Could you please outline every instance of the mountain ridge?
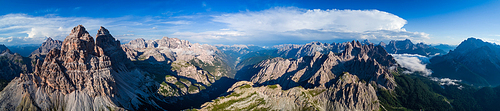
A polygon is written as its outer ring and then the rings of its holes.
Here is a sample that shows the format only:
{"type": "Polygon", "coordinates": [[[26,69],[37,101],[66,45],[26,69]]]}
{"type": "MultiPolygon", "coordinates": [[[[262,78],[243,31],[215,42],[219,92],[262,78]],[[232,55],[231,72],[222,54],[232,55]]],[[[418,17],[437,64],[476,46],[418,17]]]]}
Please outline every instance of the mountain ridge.
{"type": "MultiPolygon", "coordinates": [[[[142,105],[147,105],[157,109],[161,109],[150,97],[155,98],[155,94],[148,89],[156,87],[154,83],[142,74],[136,69],[130,68],[126,68],[128,64],[121,62],[125,60],[119,58],[119,56],[126,56],[120,47],[119,41],[115,40],[110,34],[97,33],[96,43],[81,24],[75,27],[62,43],[61,50],[57,49],[50,50],[43,62],[37,61],[34,73],[22,74],[13,80],[0,94],[1,110],[11,110],[28,107],[32,109],[45,110],[53,109],[62,110],[100,110],[104,109],[113,110],[138,109],[142,105]],[[136,78],[127,80],[124,78],[136,78]],[[114,50],[119,52],[110,52],[114,50]],[[145,84],[140,87],[139,84],[145,84]]],[[[107,31],[105,28],[101,27],[98,32],[107,31]]]]}

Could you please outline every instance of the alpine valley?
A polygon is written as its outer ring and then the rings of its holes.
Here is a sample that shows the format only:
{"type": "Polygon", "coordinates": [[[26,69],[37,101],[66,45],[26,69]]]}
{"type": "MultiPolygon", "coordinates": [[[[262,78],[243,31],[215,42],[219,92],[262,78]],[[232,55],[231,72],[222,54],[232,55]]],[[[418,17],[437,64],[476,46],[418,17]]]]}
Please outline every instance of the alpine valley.
{"type": "Polygon", "coordinates": [[[26,48],[16,53],[4,45],[0,45],[0,111],[22,110],[37,111],[61,110],[80,111],[103,110],[107,111],[124,110],[203,110],[211,111],[240,110],[290,110],[347,111],[438,110],[456,110],[460,111],[483,110],[491,111],[500,109],[500,45],[473,38],[466,39],[459,46],[440,45],[436,46],[423,43],[414,43],[410,40],[393,40],[388,43],[373,43],[368,40],[354,40],[338,43],[313,42],[302,44],[286,44],[264,47],[249,45],[213,45],[194,43],[176,38],[165,37],[153,40],[138,38],[127,43],[122,43],[114,37],[109,30],[101,26],[94,37],[81,24],[72,29],[69,35],[63,40],[56,40],[50,37],[37,48],[26,48]],[[417,58],[425,70],[419,70],[407,63],[408,58],[417,58]]]}

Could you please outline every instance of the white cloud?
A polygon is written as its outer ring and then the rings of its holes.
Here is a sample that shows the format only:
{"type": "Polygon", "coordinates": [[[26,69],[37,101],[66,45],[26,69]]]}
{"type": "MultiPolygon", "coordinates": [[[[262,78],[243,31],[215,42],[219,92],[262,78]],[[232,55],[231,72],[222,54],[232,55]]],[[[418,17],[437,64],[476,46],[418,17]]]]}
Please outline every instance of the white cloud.
{"type": "Polygon", "coordinates": [[[500,39],[498,39],[498,37],[489,38],[484,37],[480,38],[478,38],[486,42],[488,42],[496,44],[500,44],[500,39]]]}
{"type": "Polygon", "coordinates": [[[181,20],[177,21],[172,21],[162,22],[168,24],[181,25],[185,24],[189,24],[193,23],[190,21],[181,20]]]}
{"type": "MultiPolygon", "coordinates": [[[[429,39],[429,34],[418,32],[410,32],[402,28],[407,22],[407,21],[393,14],[376,10],[325,10],[315,9],[311,10],[292,7],[277,7],[261,11],[248,11],[218,15],[213,17],[212,21],[216,23],[223,23],[223,29],[228,29],[247,34],[244,36],[222,36],[222,38],[216,38],[217,40],[224,39],[234,39],[233,43],[238,44],[257,43],[277,41],[286,41],[284,42],[295,41],[327,40],[344,39],[368,39],[376,41],[400,39],[409,39],[418,41],[425,39],[429,39]]],[[[204,36],[208,33],[213,33],[215,31],[197,32],[178,32],[181,33],[190,33],[191,36],[184,36],[174,35],[175,37],[184,38],[196,38],[204,36]]],[[[207,37],[203,42],[196,39],[189,39],[193,42],[201,42],[212,43],[206,41],[212,37],[207,37]]],[[[227,30],[218,30],[219,32],[224,32],[227,30]]],[[[223,42],[214,41],[218,44],[223,42]]]]}
{"type": "Polygon", "coordinates": [[[431,70],[426,68],[426,64],[429,63],[429,58],[427,57],[416,54],[391,54],[394,58],[401,66],[401,67],[409,69],[411,71],[407,71],[404,73],[422,72],[426,76],[433,74],[431,70]]]}
{"type": "Polygon", "coordinates": [[[94,27],[98,28],[100,25],[97,24],[107,24],[106,20],[92,19],[86,18],[68,17],[66,18],[54,16],[49,16],[35,17],[24,14],[9,14],[7,15],[0,16],[0,34],[0,38],[2,38],[2,42],[5,44],[32,43],[39,43],[43,42],[45,38],[50,37],[56,38],[60,39],[68,35],[73,27],[82,24],[86,25],[88,27],[94,27]]]}
{"type": "Polygon", "coordinates": [[[199,33],[189,32],[177,32],[171,35],[175,36],[188,37],[190,37],[187,39],[193,40],[197,42],[214,43],[218,41],[224,41],[229,42],[238,40],[235,38],[233,37],[242,37],[238,39],[247,39],[248,40],[252,38],[243,37],[247,35],[246,34],[242,32],[234,31],[208,31],[206,32],[199,33]]]}
{"type": "Polygon", "coordinates": [[[408,38],[416,41],[425,39],[429,39],[428,34],[420,32],[410,32],[402,28],[408,21],[393,14],[376,10],[325,10],[315,9],[311,10],[292,7],[278,7],[260,11],[244,11],[240,12],[215,15],[208,15],[198,14],[182,16],[166,17],[137,17],[129,16],[114,18],[63,17],[54,15],[40,16],[32,16],[24,14],[9,14],[0,16],[0,38],[0,43],[6,44],[21,43],[40,43],[47,37],[51,37],[59,40],[64,39],[73,27],[80,24],[84,25],[92,35],[101,26],[105,26],[112,34],[117,35],[134,34],[130,36],[120,36],[116,37],[123,42],[127,42],[135,38],[156,39],[166,36],[180,38],[195,43],[222,44],[245,44],[268,45],[275,45],[279,43],[298,43],[325,40],[334,40],[341,39],[346,40],[359,39],[368,39],[375,41],[402,39],[408,38]],[[11,40],[15,42],[6,42],[6,40],[11,40]]]}
{"type": "Polygon", "coordinates": [[[244,31],[269,31],[276,32],[295,31],[303,29],[317,30],[321,29],[326,30],[351,32],[349,31],[359,32],[381,30],[400,30],[407,22],[407,21],[395,15],[389,13],[376,10],[321,10],[319,9],[309,10],[290,7],[285,8],[279,7],[274,8],[257,12],[247,12],[231,14],[226,14],[214,17],[214,21],[228,24],[231,28],[244,31]]]}
{"type": "Polygon", "coordinates": [[[32,16],[25,14],[9,14],[0,16],[0,44],[12,45],[27,44],[41,44],[47,37],[51,37],[55,39],[62,40],[69,34],[73,27],[80,25],[84,25],[91,35],[95,35],[100,26],[105,26],[118,39],[124,42],[138,38],[142,38],[151,39],[155,37],[162,37],[169,33],[173,33],[172,29],[167,27],[164,22],[163,18],[143,17],[127,17],[129,16],[114,18],[99,18],[77,17],[61,17],[52,15],[40,16],[32,16]]]}
{"type": "Polygon", "coordinates": [[[463,80],[458,80],[447,78],[442,78],[440,79],[435,77],[431,77],[430,79],[437,82],[441,85],[457,85],[455,86],[460,85],[456,82],[460,82],[463,80]]]}

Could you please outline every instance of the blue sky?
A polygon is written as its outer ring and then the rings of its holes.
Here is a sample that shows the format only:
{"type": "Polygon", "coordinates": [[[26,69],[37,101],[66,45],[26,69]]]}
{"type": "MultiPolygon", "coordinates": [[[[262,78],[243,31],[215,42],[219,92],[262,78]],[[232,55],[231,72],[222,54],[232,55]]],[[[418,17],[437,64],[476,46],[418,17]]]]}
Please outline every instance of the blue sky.
{"type": "Polygon", "coordinates": [[[165,36],[188,40],[193,43],[214,44],[224,44],[228,45],[237,44],[272,45],[288,43],[301,44],[313,41],[330,42],[338,42],[368,39],[373,42],[404,39],[410,39],[416,42],[424,42],[430,44],[445,43],[455,45],[469,37],[477,37],[491,42],[500,43],[500,1],[469,1],[445,0],[441,1],[429,0],[416,0],[396,1],[392,0],[370,1],[359,0],[341,1],[310,1],[252,0],[242,1],[238,0],[226,1],[171,0],[167,1],[120,1],[116,0],[98,1],[36,1],[0,0],[0,44],[12,45],[27,44],[40,44],[48,37],[63,40],[74,26],[81,24],[85,26],[91,35],[95,35],[100,25],[110,30],[111,34],[124,43],[137,38],[152,39],[159,39],[165,36]]]}

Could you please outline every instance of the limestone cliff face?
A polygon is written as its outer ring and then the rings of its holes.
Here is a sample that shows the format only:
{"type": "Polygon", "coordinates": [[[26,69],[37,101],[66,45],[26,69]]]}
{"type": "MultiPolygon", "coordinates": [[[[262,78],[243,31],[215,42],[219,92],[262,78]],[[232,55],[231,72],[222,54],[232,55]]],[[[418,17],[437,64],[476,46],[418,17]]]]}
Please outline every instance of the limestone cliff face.
{"type": "Polygon", "coordinates": [[[150,106],[153,108],[160,108],[150,99],[155,97],[154,88],[156,84],[139,70],[133,68],[134,66],[127,61],[125,53],[121,49],[120,43],[109,34],[108,30],[102,27],[99,29],[95,43],[93,37],[89,35],[83,26],[81,25],[75,27],[62,43],[61,50],[57,49],[51,49],[42,63],[39,59],[36,65],[34,73],[24,74],[12,81],[0,94],[0,102],[1,110],[16,110],[19,108],[30,106],[35,109],[42,110],[49,110],[53,109],[58,110],[126,110],[124,109],[132,110],[140,108],[142,106],[150,106]]]}
{"type": "MultiPolygon", "coordinates": [[[[331,52],[324,54],[317,52],[312,56],[307,56],[296,59],[291,59],[275,58],[262,61],[246,71],[246,76],[236,76],[241,77],[248,77],[242,79],[250,81],[253,87],[247,86],[250,89],[234,88],[227,91],[232,95],[244,92],[243,95],[249,92],[257,92],[257,95],[262,94],[265,102],[274,105],[257,105],[255,108],[286,109],[291,110],[303,109],[310,110],[336,110],[340,111],[347,110],[378,110],[380,104],[376,95],[376,88],[380,88],[392,90],[397,86],[391,73],[392,68],[398,67],[396,61],[380,46],[374,46],[373,44],[363,45],[359,42],[353,41],[345,44],[345,48],[342,52],[338,54],[331,52]],[[264,93],[268,90],[271,90],[274,86],[279,86],[280,90],[270,93],[264,93]],[[305,103],[290,100],[300,100],[300,98],[307,98],[305,103]],[[272,104],[282,100],[287,101],[280,104],[272,104]],[[310,93],[300,94],[305,91],[310,93]],[[276,100],[267,99],[265,98],[272,98],[276,100]],[[292,98],[288,101],[287,98],[292,98]]],[[[246,101],[239,98],[228,99],[227,96],[211,103],[207,103],[205,109],[211,110],[219,105],[230,104],[224,102],[239,100],[246,101]]],[[[237,106],[244,103],[235,102],[227,109],[231,110],[232,106],[237,106]]]]}
{"type": "MultiPolygon", "coordinates": [[[[196,104],[192,102],[201,102],[206,101],[210,98],[215,98],[212,96],[216,96],[219,94],[212,94],[215,92],[222,92],[226,90],[216,91],[222,87],[219,85],[212,85],[218,82],[221,83],[220,78],[231,77],[231,69],[224,54],[214,46],[205,44],[191,43],[189,41],[173,38],[163,37],[162,39],[154,40],[145,40],[141,38],[133,40],[126,44],[122,45],[122,49],[126,52],[127,58],[131,60],[137,66],[141,69],[149,73],[153,79],[160,83],[160,87],[157,89],[157,93],[165,97],[166,102],[171,105],[178,105],[178,107],[184,107],[188,104],[196,104]]],[[[173,110],[180,110],[176,108],[170,108],[173,110]]]]}
{"type": "Polygon", "coordinates": [[[338,54],[331,52],[327,54],[322,54],[318,52],[313,56],[308,56],[297,59],[290,59],[276,58],[263,61],[255,66],[249,72],[242,74],[252,78],[242,78],[242,79],[251,81],[257,84],[261,84],[265,85],[272,84],[280,84],[282,87],[289,88],[297,86],[302,86],[307,88],[318,87],[328,87],[332,85],[332,80],[338,79],[338,76],[346,72],[348,72],[367,82],[373,81],[385,88],[392,89],[396,86],[393,77],[390,73],[389,68],[397,65],[394,59],[380,46],[368,45],[361,45],[361,43],[353,41],[346,44],[345,50],[342,53],[338,54]]]}
{"type": "MultiPolygon", "coordinates": [[[[26,73],[31,71],[32,67],[30,64],[26,64],[30,62],[30,60],[29,59],[21,56],[20,54],[16,53],[12,53],[8,48],[3,45],[0,45],[0,83],[4,82],[5,81],[9,81],[19,76],[20,73],[26,73]]],[[[0,85],[0,91],[2,90],[5,85],[1,84],[0,85]]]]}
{"type": "Polygon", "coordinates": [[[319,87],[311,88],[295,87],[285,90],[279,84],[253,87],[255,86],[252,82],[244,81],[237,82],[227,91],[227,95],[218,98],[210,102],[203,104],[201,110],[300,110],[339,111],[353,110],[364,111],[378,110],[380,104],[377,97],[375,89],[367,83],[359,81],[358,77],[347,73],[339,77],[342,78],[335,81],[336,85],[328,88],[323,88],[319,87]]]}
{"type": "Polygon", "coordinates": [[[213,67],[218,67],[208,72],[216,76],[228,76],[230,67],[226,65],[227,61],[226,62],[225,56],[222,52],[215,47],[210,45],[205,44],[191,43],[185,40],[181,40],[177,38],[173,38],[163,37],[162,39],[156,40],[145,40],[141,38],[131,41],[128,43],[123,45],[123,49],[127,54],[128,58],[133,61],[140,61],[151,60],[155,62],[171,62],[176,61],[189,62],[189,64],[196,65],[206,70],[208,68],[204,68],[204,66],[213,67]]]}
{"type": "Polygon", "coordinates": [[[55,40],[49,37],[43,44],[42,42],[42,45],[37,49],[30,54],[30,56],[39,55],[45,55],[52,49],[57,48],[55,49],[60,49],[62,45],[62,41],[58,40],[55,40]]]}
{"type": "Polygon", "coordinates": [[[279,48],[278,49],[277,53],[279,57],[290,58],[298,58],[306,56],[313,56],[315,53],[316,52],[328,53],[329,52],[339,53],[343,51],[347,43],[331,43],[333,44],[316,42],[312,42],[304,45],[282,45],[274,46],[275,48],[279,48]]]}
{"type": "Polygon", "coordinates": [[[58,49],[60,50],[62,45],[62,41],[58,40],[55,40],[49,37],[41,46],[30,54],[29,57],[31,60],[32,65],[35,65],[37,60],[39,60],[43,61],[45,57],[49,52],[50,50],[54,49],[58,49]]]}

